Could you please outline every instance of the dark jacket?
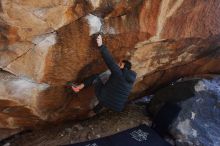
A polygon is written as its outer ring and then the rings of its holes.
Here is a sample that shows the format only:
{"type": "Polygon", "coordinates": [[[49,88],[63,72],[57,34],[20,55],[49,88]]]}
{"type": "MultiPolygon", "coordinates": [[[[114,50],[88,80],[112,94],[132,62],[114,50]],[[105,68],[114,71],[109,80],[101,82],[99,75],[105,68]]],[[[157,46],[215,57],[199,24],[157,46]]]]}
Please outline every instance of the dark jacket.
{"type": "Polygon", "coordinates": [[[136,78],[136,74],[134,71],[126,69],[127,68],[121,69],[119,67],[109,52],[106,46],[103,45],[99,48],[104,61],[109,69],[110,69],[111,73],[110,77],[106,83],[100,88],[100,91],[97,97],[100,103],[104,106],[118,112],[122,111],[128,99],[129,94],[131,91],[136,78]]]}

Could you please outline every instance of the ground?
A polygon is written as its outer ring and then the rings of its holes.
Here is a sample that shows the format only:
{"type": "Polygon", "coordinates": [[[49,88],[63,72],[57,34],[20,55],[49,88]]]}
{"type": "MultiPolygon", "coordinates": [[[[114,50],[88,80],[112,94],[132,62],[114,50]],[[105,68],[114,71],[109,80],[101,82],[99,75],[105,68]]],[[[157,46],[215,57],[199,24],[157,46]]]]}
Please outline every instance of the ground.
{"type": "Polygon", "coordinates": [[[118,113],[110,111],[107,111],[85,121],[73,122],[70,121],[59,125],[53,125],[44,129],[40,130],[36,130],[17,136],[12,139],[8,141],[6,145],[15,146],[47,146],[62,145],[84,141],[93,139],[110,135],[142,124],[150,125],[151,123],[150,119],[143,114],[144,106],[137,105],[133,104],[129,104],[126,108],[122,113],[118,113]]]}

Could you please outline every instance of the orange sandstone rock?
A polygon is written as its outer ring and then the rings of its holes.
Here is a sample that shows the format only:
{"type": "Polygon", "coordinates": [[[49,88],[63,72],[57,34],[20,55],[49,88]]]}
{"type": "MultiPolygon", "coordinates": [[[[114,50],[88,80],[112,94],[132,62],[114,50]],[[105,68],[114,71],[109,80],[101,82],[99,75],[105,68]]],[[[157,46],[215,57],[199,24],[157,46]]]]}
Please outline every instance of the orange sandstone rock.
{"type": "Polygon", "coordinates": [[[86,89],[77,95],[73,95],[66,91],[64,86],[66,82],[72,80],[81,81],[93,73],[98,73],[107,69],[102,60],[99,53],[96,49],[91,36],[95,33],[99,32],[103,32],[104,36],[104,41],[116,60],[118,61],[122,58],[128,58],[133,64],[133,69],[137,72],[138,76],[131,98],[146,94],[150,94],[158,88],[180,77],[204,74],[216,74],[220,72],[219,64],[220,58],[220,25],[219,20],[220,16],[219,1],[163,0],[138,0],[134,1],[128,0],[90,0],[86,1],[82,0],[73,1],[59,0],[42,0],[38,1],[30,0],[2,0],[0,3],[0,69],[0,128],[8,128],[31,127],[36,126],[50,122],[60,122],[66,120],[84,119],[95,104],[94,94],[91,88],[86,89]]]}

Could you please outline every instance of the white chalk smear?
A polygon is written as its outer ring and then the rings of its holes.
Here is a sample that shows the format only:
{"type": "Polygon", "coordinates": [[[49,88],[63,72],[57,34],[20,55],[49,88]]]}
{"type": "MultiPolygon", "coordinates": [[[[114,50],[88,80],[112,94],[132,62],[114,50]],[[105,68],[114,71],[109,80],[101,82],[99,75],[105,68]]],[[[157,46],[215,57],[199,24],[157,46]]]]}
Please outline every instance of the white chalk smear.
{"type": "Polygon", "coordinates": [[[85,18],[87,19],[90,29],[90,36],[96,33],[100,32],[102,26],[101,19],[98,17],[94,15],[90,14],[88,14],[85,18]]]}
{"type": "Polygon", "coordinates": [[[101,0],[90,0],[91,3],[95,9],[99,7],[101,3],[101,0]]]}

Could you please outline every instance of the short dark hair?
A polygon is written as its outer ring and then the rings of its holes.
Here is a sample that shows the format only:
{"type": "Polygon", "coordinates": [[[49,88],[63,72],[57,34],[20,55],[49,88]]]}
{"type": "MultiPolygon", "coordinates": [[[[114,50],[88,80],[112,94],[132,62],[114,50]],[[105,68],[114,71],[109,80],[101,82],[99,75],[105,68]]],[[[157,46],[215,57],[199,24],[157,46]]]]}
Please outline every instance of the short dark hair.
{"type": "Polygon", "coordinates": [[[130,61],[126,60],[122,60],[122,61],[124,64],[124,68],[128,69],[129,71],[131,69],[132,65],[130,61]]]}

